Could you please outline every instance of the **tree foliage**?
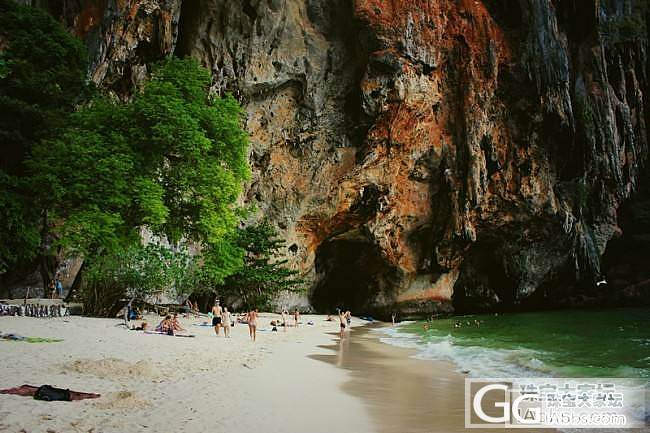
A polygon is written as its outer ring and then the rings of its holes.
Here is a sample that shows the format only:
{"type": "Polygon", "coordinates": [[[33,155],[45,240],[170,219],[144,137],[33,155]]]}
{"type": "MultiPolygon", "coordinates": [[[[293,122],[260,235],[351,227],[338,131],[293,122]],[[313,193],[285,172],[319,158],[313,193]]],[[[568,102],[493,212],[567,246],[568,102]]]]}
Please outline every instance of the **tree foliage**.
{"type": "Polygon", "coordinates": [[[90,266],[86,274],[82,294],[85,314],[100,316],[112,316],[123,306],[124,297],[145,299],[155,294],[163,294],[175,300],[187,293],[193,291],[196,283],[197,265],[195,258],[190,255],[186,249],[173,250],[168,247],[157,244],[140,245],[135,244],[125,249],[98,257],[90,266]]]}
{"type": "Polygon", "coordinates": [[[265,308],[273,298],[282,292],[298,292],[303,290],[303,282],[297,277],[298,272],[287,267],[287,260],[278,258],[286,243],[279,238],[276,230],[267,220],[258,224],[239,229],[237,233],[235,243],[244,253],[243,265],[240,270],[226,279],[219,292],[225,295],[240,300],[246,308],[265,308]]]}
{"type": "Polygon", "coordinates": [[[0,274],[9,266],[35,257],[43,240],[43,229],[42,207],[38,205],[34,192],[38,190],[28,174],[25,162],[35,146],[40,140],[52,137],[56,130],[65,124],[68,115],[90,92],[86,79],[86,57],[83,45],[45,12],[37,8],[21,6],[9,0],[0,0],[0,155],[0,255],[0,274]]]}
{"type": "Polygon", "coordinates": [[[72,116],[70,124],[55,139],[47,141],[35,150],[31,168],[49,199],[47,205],[54,219],[64,221],[57,230],[61,245],[82,255],[90,255],[118,250],[138,237],[140,228],[145,227],[153,233],[165,237],[173,244],[185,239],[209,246],[218,244],[237,224],[237,212],[234,204],[249,173],[247,158],[248,135],[241,128],[242,110],[232,96],[211,98],[208,93],[210,74],[195,61],[171,58],[154,69],[151,79],[130,103],[122,103],[101,99],[72,116]]]}
{"type": "MultiPolygon", "coordinates": [[[[109,264],[122,263],[140,239],[143,230],[176,246],[180,241],[196,243],[206,254],[203,268],[204,284],[217,284],[241,266],[241,254],[228,241],[236,228],[240,215],[235,203],[249,174],[247,157],[248,137],[242,126],[242,110],[232,96],[211,97],[209,93],[210,74],[194,60],[171,58],[154,67],[151,78],[130,102],[121,102],[101,97],[70,117],[68,124],[57,136],[36,146],[28,165],[49,218],[56,222],[56,245],[73,255],[84,257],[90,268],[99,272],[88,284],[98,288],[98,276],[105,275],[114,292],[120,292],[111,272],[98,271],[114,269],[109,264]]],[[[131,285],[121,284],[122,294],[131,285]]],[[[150,260],[156,261],[156,255],[147,255],[150,260]]]]}

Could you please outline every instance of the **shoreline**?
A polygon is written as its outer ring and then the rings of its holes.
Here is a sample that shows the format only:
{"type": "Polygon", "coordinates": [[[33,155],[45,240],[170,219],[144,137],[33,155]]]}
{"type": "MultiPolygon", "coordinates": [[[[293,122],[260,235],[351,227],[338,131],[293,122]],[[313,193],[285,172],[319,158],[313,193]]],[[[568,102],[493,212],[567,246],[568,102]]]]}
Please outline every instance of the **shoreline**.
{"type": "MultiPolygon", "coordinates": [[[[335,353],[326,355],[311,355],[310,357],[340,368],[349,372],[348,380],[341,388],[345,393],[363,400],[374,426],[374,431],[381,433],[445,433],[468,432],[464,425],[465,383],[465,375],[457,372],[456,365],[447,361],[414,358],[418,350],[410,348],[400,347],[380,341],[381,335],[376,330],[382,327],[389,327],[391,324],[378,324],[353,329],[346,339],[324,347],[335,353]]],[[[517,432],[526,433],[540,432],[539,430],[518,428],[517,432]]],[[[550,433],[558,432],[554,429],[546,429],[550,433]]]]}
{"type": "Polygon", "coordinates": [[[344,340],[325,347],[336,353],[325,355],[311,355],[310,357],[338,367],[350,372],[349,379],[342,387],[343,391],[363,400],[370,413],[376,431],[383,433],[431,433],[435,432],[448,433],[466,431],[464,427],[464,376],[454,371],[454,365],[448,362],[415,359],[411,356],[417,352],[412,349],[397,347],[380,341],[380,336],[375,330],[385,325],[371,325],[361,328],[353,328],[351,332],[344,340]]]}

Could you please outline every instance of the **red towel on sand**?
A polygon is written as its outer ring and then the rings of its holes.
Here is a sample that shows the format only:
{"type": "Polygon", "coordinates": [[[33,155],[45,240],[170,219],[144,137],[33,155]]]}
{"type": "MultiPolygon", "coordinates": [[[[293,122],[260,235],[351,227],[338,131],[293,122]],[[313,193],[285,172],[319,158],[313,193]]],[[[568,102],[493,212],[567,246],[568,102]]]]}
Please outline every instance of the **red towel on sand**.
{"type": "MultiPolygon", "coordinates": [[[[0,390],[0,394],[8,394],[24,396],[29,396],[33,397],[39,387],[25,384],[19,387],[4,389],[0,390]]],[[[86,399],[99,398],[100,394],[89,393],[70,391],[71,399],[73,401],[86,399]]]]}

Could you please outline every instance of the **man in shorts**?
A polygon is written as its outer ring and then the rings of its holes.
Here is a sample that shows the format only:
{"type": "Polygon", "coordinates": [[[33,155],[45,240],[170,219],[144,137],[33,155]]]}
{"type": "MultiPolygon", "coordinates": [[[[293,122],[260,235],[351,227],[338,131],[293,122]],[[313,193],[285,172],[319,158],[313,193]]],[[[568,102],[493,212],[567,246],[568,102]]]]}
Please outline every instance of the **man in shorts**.
{"type": "Polygon", "coordinates": [[[219,332],[221,327],[222,315],[222,308],[220,305],[220,301],[217,299],[215,302],[215,304],[212,309],[213,318],[212,319],[212,324],[215,330],[216,335],[219,336],[219,332]]]}

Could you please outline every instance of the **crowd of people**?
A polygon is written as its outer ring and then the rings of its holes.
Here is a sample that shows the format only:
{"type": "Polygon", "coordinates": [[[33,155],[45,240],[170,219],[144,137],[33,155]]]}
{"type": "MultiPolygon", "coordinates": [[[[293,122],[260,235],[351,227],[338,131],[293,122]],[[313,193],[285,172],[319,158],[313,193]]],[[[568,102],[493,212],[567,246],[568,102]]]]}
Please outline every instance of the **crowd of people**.
{"type": "Polygon", "coordinates": [[[14,305],[0,304],[0,316],[20,316],[42,318],[52,318],[69,316],[69,309],[63,305],[51,305],[29,304],[14,305]]]}
{"type": "MultiPolygon", "coordinates": [[[[232,328],[237,324],[248,325],[250,339],[255,342],[259,323],[259,309],[253,309],[238,314],[230,311],[227,307],[221,305],[217,298],[211,310],[207,315],[211,322],[204,322],[195,326],[210,326],[214,328],[215,336],[220,337],[222,329],[224,338],[230,338],[232,328]]],[[[179,321],[179,313],[166,314],[153,330],[148,323],[143,321],[139,326],[126,326],[131,330],[147,331],[171,335],[175,335],[186,330],[179,321]]],[[[297,307],[291,314],[285,307],[280,314],[280,320],[270,320],[271,331],[277,332],[281,326],[286,333],[287,328],[297,327],[302,323],[300,319],[301,315],[297,307]]],[[[345,311],[337,308],[340,325],[340,333],[341,339],[350,327],[352,314],[349,310],[345,311]]],[[[182,313],[185,318],[190,318],[191,314],[197,317],[202,316],[197,303],[193,304],[188,300],[183,304],[182,313]]],[[[125,308],[125,321],[136,320],[141,320],[143,317],[138,309],[132,306],[132,301],[125,308]]],[[[327,315],[325,321],[334,321],[331,315],[327,315]]],[[[308,321],[307,325],[313,325],[313,321],[308,321]]]]}

